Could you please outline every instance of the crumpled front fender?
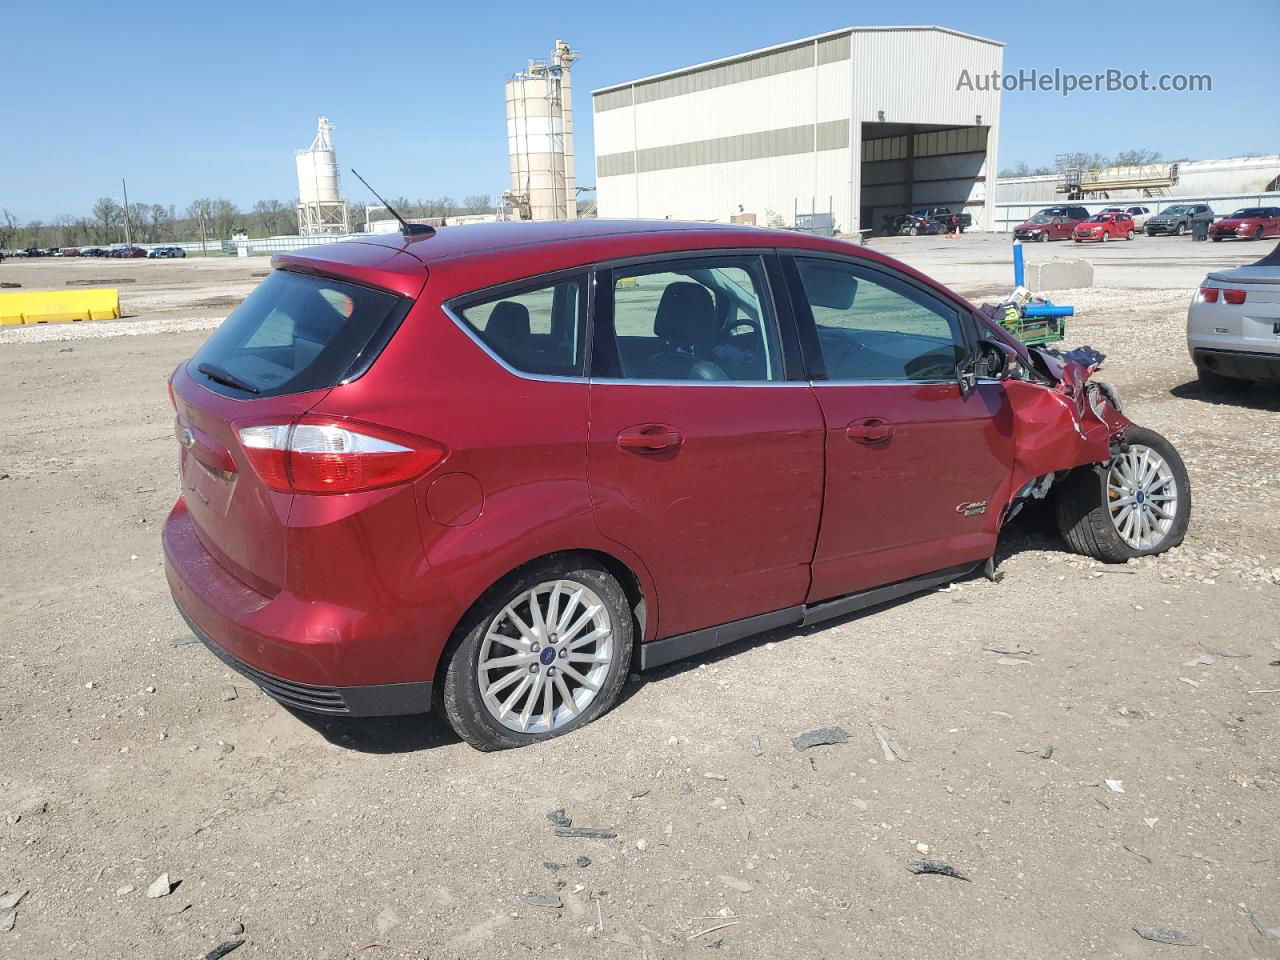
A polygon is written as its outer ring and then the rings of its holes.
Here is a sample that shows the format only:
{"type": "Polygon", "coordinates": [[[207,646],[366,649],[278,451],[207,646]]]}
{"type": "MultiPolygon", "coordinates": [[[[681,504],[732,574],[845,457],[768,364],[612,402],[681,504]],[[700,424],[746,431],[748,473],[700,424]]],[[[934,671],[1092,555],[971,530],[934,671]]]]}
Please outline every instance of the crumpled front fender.
{"type": "Polygon", "coordinates": [[[1014,417],[1014,458],[1010,488],[1012,494],[1010,504],[1022,494],[1027,485],[1038,478],[1090,464],[1107,462],[1111,457],[1113,443],[1131,423],[1120,409],[1114,390],[1104,383],[1090,379],[1102,362],[1103,356],[1090,348],[1082,347],[1068,353],[1040,349],[1031,351],[1033,361],[1047,382],[1006,380],[1006,392],[1014,417]]]}

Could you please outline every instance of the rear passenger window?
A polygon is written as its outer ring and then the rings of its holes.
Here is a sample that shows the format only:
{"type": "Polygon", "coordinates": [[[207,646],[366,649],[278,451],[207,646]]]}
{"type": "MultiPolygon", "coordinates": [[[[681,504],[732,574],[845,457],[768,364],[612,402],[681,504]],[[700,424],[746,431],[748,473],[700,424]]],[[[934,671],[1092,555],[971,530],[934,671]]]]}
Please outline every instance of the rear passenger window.
{"type": "Polygon", "coordinates": [[[621,376],[626,379],[693,381],[767,381],[784,379],[776,322],[771,310],[762,262],[758,257],[696,257],[612,270],[614,334],[621,376]]]}
{"type": "Polygon", "coordinates": [[[555,282],[519,289],[454,307],[456,313],[489,350],[516,371],[547,376],[582,376],[584,372],[586,302],[584,278],[579,276],[555,282]]]}
{"type": "Polygon", "coordinates": [[[955,380],[963,341],[957,311],[937,298],[893,276],[846,262],[814,259],[798,259],[798,266],[816,327],[828,378],[833,381],[884,380],[898,381],[955,380]]]}

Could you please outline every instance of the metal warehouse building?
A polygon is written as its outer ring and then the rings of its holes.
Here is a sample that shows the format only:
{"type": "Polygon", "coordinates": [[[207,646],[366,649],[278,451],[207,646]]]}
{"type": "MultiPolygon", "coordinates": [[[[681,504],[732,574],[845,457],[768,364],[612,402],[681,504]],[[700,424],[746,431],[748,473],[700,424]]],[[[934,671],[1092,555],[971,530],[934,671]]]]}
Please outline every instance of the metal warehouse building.
{"type": "Polygon", "coordinates": [[[925,206],[947,206],[973,214],[975,229],[994,223],[994,180],[998,142],[1000,93],[989,77],[1002,69],[1003,43],[934,26],[848,28],[592,91],[599,216],[728,221],[733,218],[791,225],[811,214],[831,214],[837,232],[878,228],[882,215],[925,206]]]}

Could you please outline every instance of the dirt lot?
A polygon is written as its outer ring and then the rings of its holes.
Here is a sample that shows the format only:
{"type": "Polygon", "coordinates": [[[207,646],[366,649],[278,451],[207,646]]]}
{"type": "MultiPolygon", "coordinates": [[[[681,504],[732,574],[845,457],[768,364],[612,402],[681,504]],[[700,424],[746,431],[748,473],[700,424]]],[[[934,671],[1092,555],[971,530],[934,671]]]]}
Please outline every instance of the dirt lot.
{"type": "MultiPolygon", "coordinates": [[[[1158,559],[1111,569],[1065,554],[1042,515],[1021,518],[1002,541],[1000,584],[975,579],[821,628],[771,634],[630,682],[622,705],[591,728],[537,748],[484,756],[429,718],[360,722],[311,719],[282,710],[192,642],[167,599],[158,531],[176,492],[175,449],[163,379],[234,300],[246,292],[266,261],[3,263],[0,279],[52,286],[86,275],[135,276],[121,323],[6,332],[0,339],[0,730],[0,893],[24,893],[11,930],[0,908],[0,956],[22,958],[194,957],[243,936],[240,957],[843,958],[847,957],[1280,958],[1280,825],[1280,392],[1259,389],[1226,402],[1197,389],[1182,338],[1187,299],[1208,266],[1252,261],[1264,248],[1154,239],[1085,250],[1055,243],[1028,254],[1094,258],[1101,287],[1060,296],[1080,308],[1070,339],[1100,347],[1132,418],[1172,438],[1190,467],[1196,508],[1186,545],[1158,559]],[[562,806],[577,825],[615,828],[616,840],[558,840],[545,814],[562,806]],[[970,880],[910,874],[921,844],[970,880]],[[1134,925],[1174,926],[1200,945],[1178,948],[1139,938],[1134,925]],[[849,742],[797,751],[790,738],[838,724],[849,742]],[[872,724],[894,736],[905,763],[881,751],[872,724]],[[173,892],[149,899],[146,889],[166,872],[173,892]],[[532,904],[524,895],[559,896],[560,907],[532,904]],[[125,329],[187,331],[102,337],[125,329]]],[[[977,236],[876,242],[979,299],[1007,283],[1007,241],[977,236]]]]}

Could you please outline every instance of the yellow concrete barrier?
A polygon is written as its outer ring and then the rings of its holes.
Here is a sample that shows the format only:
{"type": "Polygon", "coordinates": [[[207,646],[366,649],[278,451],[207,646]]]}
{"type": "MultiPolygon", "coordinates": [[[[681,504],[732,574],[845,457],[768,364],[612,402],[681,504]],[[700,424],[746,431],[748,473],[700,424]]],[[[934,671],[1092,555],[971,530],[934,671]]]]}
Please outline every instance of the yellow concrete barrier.
{"type": "Polygon", "coordinates": [[[0,326],[70,322],[86,320],[115,319],[120,317],[119,289],[99,288],[73,291],[42,291],[15,293],[0,293],[0,326]]]}

